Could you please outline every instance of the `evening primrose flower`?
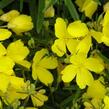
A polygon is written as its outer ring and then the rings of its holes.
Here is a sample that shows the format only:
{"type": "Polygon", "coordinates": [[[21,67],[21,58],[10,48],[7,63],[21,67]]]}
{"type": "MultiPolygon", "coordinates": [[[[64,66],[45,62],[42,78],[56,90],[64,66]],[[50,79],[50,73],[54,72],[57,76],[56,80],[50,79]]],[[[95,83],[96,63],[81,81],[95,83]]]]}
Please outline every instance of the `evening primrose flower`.
{"type": "Polygon", "coordinates": [[[21,87],[23,87],[25,85],[24,80],[25,79],[17,77],[15,76],[7,75],[4,73],[0,73],[0,82],[3,84],[0,84],[0,91],[2,91],[2,93],[8,92],[7,91],[8,87],[11,86],[16,89],[21,89],[21,87]]]}
{"type": "Polygon", "coordinates": [[[30,16],[21,14],[21,15],[18,16],[12,19],[7,25],[7,27],[13,31],[17,34],[18,34],[32,30],[33,26],[32,19],[30,16]]]}
{"type": "Polygon", "coordinates": [[[94,0],[76,0],[76,2],[75,2],[79,7],[81,12],[84,12],[86,16],[90,18],[91,20],[92,16],[97,9],[98,5],[98,3],[94,0]]]}
{"type": "Polygon", "coordinates": [[[58,63],[57,62],[57,58],[53,56],[47,56],[48,52],[48,50],[46,49],[41,49],[41,50],[36,52],[34,58],[33,57],[32,72],[32,76],[34,80],[37,80],[37,78],[43,83],[46,85],[48,85],[52,83],[53,81],[53,77],[49,70],[47,69],[55,69],[57,67],[58,63]]]}
{"type": "Polygon", "coordinates": [[[102,106],[99,104],[102,104],[102,100],[104,97],[106,93],[106,89],[104,85],[98,80],[94,80],[92,84],[88,87],[87,91],[84,95],[84,97],[89,98],[87,99],[91,99],[91,104],[93,104],[93,106],[97,109],[98,109],[102,106]]]}
{"type": "Polygon", "coordinates": [[[7,56],[9,57],[15,62],[27,68],[30,68],[31,64],[31,63],[26,60],[25,59],[29,53],[29,49],[25,46],[24,47],[24,43],[20,40],[16,40],[18,41],[15,41],[9,44],[7,48],[7,56]]]}
{"type": "Polygon", "coordinates": [[[62,75],[62,79],[64,82],[68,82],[72,81],[75,77],[76,75],[76,81],[79,87],[82,89],[86,87],[86,85],[90,86],[92,84],[93,80],[94,80],[92,75],[90,71],[92,71],[99,74],[102,70],[103,72],[104,67],[98,59],[90,57],[88,58],[87,59],[84,55],[80,54],[82,55],[78,54],[80,55],[75,55],[71,56],[70,61],[72,64],[68,65],[64,68],[64,71],[63,69],[61,73],[62,75]]]}
{"type": "Polygon", "coordinates": [[[7,22],[11,21],[12,19],[20,15],[20,13],[16,10],[12,10],[6,13],[1,16],[0,15],[0,20],[7,22]]]}
{"type": "Polygon", "coordinates": [[[4,29],[0,28],[0,41],[6,40],[6,39],[10,38],[12,34],[8,29],[4,29]]]}
{"type": "Polygon", "coordinates": [[[68,47],[68,51],[69,50],[71,54],[80,53],[82,53],[87,54],[90,48],[91,44],[91,37],[88,37],[89,36],[88,33],[88,29],[86,25],[80,21],[74,21],[73,23],[69,24],[68,28],[67,29],[67,25],[65,21],[61,18],[57,18],[56,20],[55,27],[55,34],[58,39],[56,39],[54,43],[51,48],[52,48],[52,51],[58,55],[60,57],[62,57],[67,51],[66,47],[67,49],[68,47]],[[81,37],[81,36],[85,37],[84,39],[80,40],[76,39],[77,38],[81,37]],[[77,27],[79,26],[80,28],[77,27]],[[86,37],[84,36],[88,36],[86,37]]]}
{"type": "Polygon", "coordinates": [[[103,26],[102,31],[102,32],[97,31],[93,30],[91,30],[91,35],[95,38],[98,43],[102,43],[102,41],[105,45],[109,46],[109,36],[108,32],[109,26],[109,10],[107,11],[105,12],[107,13],[105,13],[102,26],[103,26]]]}

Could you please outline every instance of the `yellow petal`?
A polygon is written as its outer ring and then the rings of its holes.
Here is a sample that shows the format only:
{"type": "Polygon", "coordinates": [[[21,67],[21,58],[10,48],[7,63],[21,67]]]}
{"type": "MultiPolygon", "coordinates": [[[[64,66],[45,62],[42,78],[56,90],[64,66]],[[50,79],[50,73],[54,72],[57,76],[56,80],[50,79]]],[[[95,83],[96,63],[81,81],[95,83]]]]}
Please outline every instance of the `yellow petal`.
{"type": "Polygon", "coordinates": [[[28,69],[30,69],[31,65],[31,63],[30,62],[26,60],[22,60],[22,61],[15,62],[18,64],[28,69]]]}
{"type": "Polygon", "coordinates": [[[90,18],[91,18],[95,11],[97,10],[98,4],[96,1],[92,0],[85,0],[84,5],[83,3],[82,11],[84,11],[86,16],[90,18]]]}
{"type": "Polygon", "coordinates": [[[42,94],[39,92],[37,92],[35,96],[40,100],[43,101],[43,102],[48,100],[48,97],[47,96],[42,94]]]}
{"type": "Polygon", "coordinates": [[[37,69],[36,68],[37,66],[34,62],[32,65],[32,76],[34,80],[37,80],[37,69]]]}
{"type": "Polygon", "coordinates": [[[19,16],[20,13],[16,10],[12,10],[4,14],[0,17],[0,20],[8,22],[12,20],[14,18],[18,16],[19,16]]]}
{"type": "Polygon", "coordinates": [[[109,96],[105,96],[104,99],[104,103],[105,105],[103,109],[109,109],[109,96]]]}
{"type": "Polygon", "coordinates": [[[79,42],[79,40],[71,39],[69,40],[68,40],[66,44],[67,44],[67,47],[71,54],[75,54],[76,52],[76,48],[79,42]]]}
{"type": "Polygon", "coordinates": [[[79,19],[78,21],[74,21],[74,22],[69,24],[67,29],[69,34],[73,37],[75,38],[78,37],[83,37],[87,35],[89,31],[85,23],[82,23],[79,19]]]}
{"type": "Polygon", "coordinates": [[[49,56],[45,56],[41,61],[40,59],[39,66],[40,66],[47,69],[55,69],[58,65],[57,58],[52,56],[48,57],[49,56]]]}
{"type": "Polygon", "coordinates": [[[102,40],[103,43],[107,46],[109,46],[109,37],[103,36],[101,40],[102,40]]]}
{"type": "Polygon", "coordinates": [[[70,62],[74,65],[78,66],[82,66],[86,59],[86,57],[82,54],[78,54],[76,55],[77,54],[73,55],[70,57],[70,62]]]}
{"type": "Polygon", "coordinates": [[[52,48],[52,51],[58,55],[60,57],[62,57],[66,52],[66,47],[65,40],[61,39],[59,39],[55,40],[55,41],[51,48],[52,48]]]}
{"type": "Polygon", "coordinates": [[[9,84],[9,79],[7,75],[0,73],[0,84],[1,82],[0,86],[0,90],[4,93],[6,92],[9,84]]]}
{"type": "Polygon", "coordinates": [[[34,106],[37,107],[41,106],[45,103],[44,102],[40,100],[36,97],[35,96],[31,96],[32,101],[34,106]]]}
{"type": "Polygon", "coordinates": [[[91,37],[90,36],[86,36],[83,40],[81,40],[76,49],[76,52],[79,54],[84,54],[87,58],[87,55],[91,47],[92,43],[91,37]]]}
{"type": "Polygon", "coordinates": [[[93,30],[90,30],[91,34],[91,35],[98,43],[102,43],[102,38],[103,34],[104,33],[93,30]]]}
{"type": "Polygon", "coordinates": [[[34,68],[35,71],[31,73],[36,73],[32,75],[34,80],[35,78],[36,80],[36,76],[34,75],[37,75],[38,79],[43,83],[46,85],[52,84],[53,80],[54,80],[52,75],[51,72],[50,72],[44,68],[38,67],[34,68]],[[45,75],[46,75],[46,76],[45,77],[45,75]],[[34,78],[34,76],[35,76],[35,77],[34,78]]]}
{"type": "Polygon", "coordinates": [[[7,53],[6,48],[2,45],[4,44],[0,43],[0,57],[6,54],[7,53]]]}
{"type": "Polygon", "coordinates": [[[36,52],[34,58],[33,59],[33,63],[34,61],[37,65],[43,57],[48,54],[48,50],[46,49],[41,49],[41,50],[36,52]]]}
{"type": "Polygon", "coordinates": [[[108,29],[109,31],[109,23],[103,27],[103,32],[104,36],[108,37],[109,39],[108,29]]]}
{"type": "Polygon", "coordinates": [[[20,15],[14,18],[9,22],[7,26],[8,26],[9,29],[13,29],[11,30],[13,31],[17,34],[19,34],[23,32],[26,32],[32,30],[33,26],[32,19],[30,16],[25,15],[21,14],[23,15],[20,15]]]}
{"type": "Polygon", "coordinates": [[[74,78],[78,72],[78,69],[72,65],[69,65],[65,67],[64,70],[61,71],[62,76],[62,80],[65,82],[71,82],[74,78]]]}
{"type": "Polygon", "coordinates": [[[0,72],[4,73],[8,75],[12,75],[13,71],[13,68],[15,64],[9,57],[5,56],[1,56],[0,59],[0,72]]]}
{"type": "Polygon", "coordinates": [[[85,67],[91,71],[95,71],[93,72],[99,73],[103,71],[104,67],[102,63],[97,59],[95,58],[91,58],[91,57],[87,59],[84,63],[85,67]]]}
{"type": "Polygon", "coordinates": [[[13,34],[7,29],[0,29],[0,41],[2,41],[7,39],[13,34]]]}
{"type": "Polygon", "coordinates": [[[55,34],[57,38],[65,38],[66,36],[66,22],[63,20],[65,19],[59,18],[56,19],[55,28],[55,34]]]}
{"type": "Polygon", "coordinates": [[[12,76],[9,77],[10,83],[10,85],[15,89],[20,89],[24,87],[25,86],[24,79],[25,78],[23,78],[12,76]]]}
{"type": "Polygon", "coordinates": [[[107,26],[105,25],[109,24],[109,10],[107,11],[106,11],[103,22],[103,26],[107,26]]]}
{"type": "Polygon", "coordinates": [[[77,73],[76,80],[77,83],[80,88],[83,89],[87,86],[86,85],[90,86],[92,83],[94,79],[93,78],[92,74],[87,70],[83,68],[82,67],[79,73],[77,73]]]}
{"type": "Polygon", "coordinates": [[[23,60],[25,57],[26,59],[26,57],[29,53],[29,49],[25,46],[24,45],[22,41],[20,40],[16,40],[18,41],[13,42],[10,44],[9,45],[7,48],[7,55],[16,62],[19,61],[23,60]]]}
{"type": "Polygon", "coordinates": [[[99,80],[95,80],[91,85],[91,86],[88,87],[87,92],[87,96],[90,97],[95,98],[99,98],[97,99],[103,98],[106,92],[106,91],[105,87],[101,84],[99,80]]]}

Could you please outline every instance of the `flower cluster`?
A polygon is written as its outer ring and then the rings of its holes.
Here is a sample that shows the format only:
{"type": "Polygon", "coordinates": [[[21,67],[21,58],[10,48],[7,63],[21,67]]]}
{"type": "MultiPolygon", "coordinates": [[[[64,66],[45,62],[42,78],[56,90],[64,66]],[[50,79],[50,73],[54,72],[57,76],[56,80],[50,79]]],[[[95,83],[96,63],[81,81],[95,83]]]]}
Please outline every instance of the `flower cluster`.
{"type": "MultiPolygon", "coordinates": [[[[72,100],[72,109],[78,109],[73,106],[77,106],[78,100],[85,109],[109,109],[109,74],[109,63],[108,58],[101,54],[102,50],[101,46],[109,48],[109,3],[104,6],[104,10],[102,14],[96,19],[91,20],[94,14],[99,6],[99,3],[95,0],[75,0],[75,5],[77,5],[79,13],[84,13],[83,14],[86,19],[69,20],[62,17],[56,17],[55,21],[53,33],[55,36],[55,38],[51,40],[47,47],[43,45],[37,37],[32,36],[34,32],[30,30],[34,28],[35,24],[33,24],[32,17],[27,15],[23,14],[16,10],[12,10],[0,16],[0,20],[4,23],[0,27],[0,109],[2,109],[6,106],[15,109],[37,109],[47,103],[50,104],[51,102],[59,108],[62,109],[63,102],[68,102],[72,100]],[[56,102],[55,104],[55,96],[53,99],[53,94],[57,94],[57,91],[63,91],[62,95],[65,91],[67,87],[73,88],[68,92],[71,94],[73,93],[74,98],[68,99],[59,104],[56,102]],[[74,91],[77,91],[77,95],[79,90],[80,98],[76,95],[74,91]],[[27,37],[23,39],[26,35],[27,37]]],[[[44,27],[44,31],[49,31],[49,23],[46,25],[48,19],[53,18],[55,14],[55,10],[53,6],[49,2],[49,0],[45,0],[45,6],[43,16],[46,19],[43,25],[44,27]]],[[[36,35],[42,35],[35,31],[36,35]]],[[[50,108],[46,106],[42,109],[50,108]]]]}

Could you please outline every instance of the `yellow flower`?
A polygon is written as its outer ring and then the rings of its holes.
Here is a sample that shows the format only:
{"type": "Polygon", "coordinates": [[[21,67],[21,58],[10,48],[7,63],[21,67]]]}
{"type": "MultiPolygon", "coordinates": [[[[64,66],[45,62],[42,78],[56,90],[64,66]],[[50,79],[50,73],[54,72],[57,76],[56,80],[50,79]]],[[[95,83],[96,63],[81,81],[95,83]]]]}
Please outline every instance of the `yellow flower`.
{"type": "Polygon", "coordinates": [[[37,78],[43,83],[46,85],[51,84],[53,81],[53,77],[49,70],[47,69],[55,69],[57,66],[58,65],[57,60],[54,56],[47,56],[48,52],[47,49],[43,49],[41,50],[36,52],[36,53],[33,59],[32,72],[32,76],[35,81],[37,78]]]}
{"type": "Polygon", "coordinates": [[[5,29],[1,29],[0,27],[0,41],[6,40],[6,39],[10,38],[10,37],[12,34],[9,30],[5,29]]]}
{"type": "Polygon", "coordinates": [[[76,75],[76,81],[79,87],[82,89],[86,87],[86,85],[90,86],[91,85],[93,81],[93,77],[90,71],[92,71],[96,73],[100,73],[104,68],[104,67],[98,59],[90,57],[88,58],[87,59],[84,55],[80,54],[82,55],[78,54],[80,55],[75,55],[71,56],[71,59],[70,60],[72,64],[69,65],[65,67],[65,69],[61,72],[62,76],[62,80],[65,82],[69,82],[73,80],[75,77],[76,75]]]}
{"type": "Polygon", "coordinates": [[[66,47],[67,47],[71,54],[80,53],[82,53],[87,54],[90,48],[91,44],[91,37],[89,37],[88,30],[87,26],[83,23],[80,22],[82,21],[76,21],[73,23],[69,24],[68,28],[69,32],[68,34],[66,22],[61,18],[57,18],[56,20],[55,27],[55,34],[58,39],[56,39],[54,43],[51,48],[52,48],[52,51],[58,55],[60,57],[61,57],[67,52],[66,47]],[[74,39],[77,34],[78,34],[78,37],[82,36],[80,35],[86,36],[84,35],[88,36],[81,40],[75,39],[74,39]],[[78,26],[79,24],[79,28],[81,25],[82,31],[81,31],[80,27],[79,29],[78,26]],[[79,33],[74,33],[77,32],[79,33]],[[70,33],[71,32],[73,33],[70,33]]]}
{"type": "Polygon", "coordinates": [[[98,43],[102,43],[102,41],[105,45],[109,46],[109,36],[108,32],[109,28],[109,10],[107,11],[106,11],[103,21],[103,27],[102,32],[97,31],[93,30],[91,30],[91,34],[93,38],[95,38],[98,43]]]}
{"type": "Polygon", "coordinates": [[[94,82],[90,85],[92,86],[89,86],[86,93],[88,97],[92,98],[101,99],[103,98],[106,92],[105,86],[98,80],[94,80],[96,81],[92,81],[94,82]]]}
{"type": "Polygon", "coordinates": [[[104,103],[105,105],[103,109],[109,109],[109,97],[107,96],[105,96],[104,99],[104,103]]]}
{"type": "Polygon", "coordinates": [[[7,56],[9,57],[15,62],[25,67],[30,68],[31,65],[28,61],[24,60],[27,56],[29,53],[29,49],[25,46],[24,45],[22,41],[21,40],[17,40],[17,41],[10,43],[7,48],[7,56]]]}
{"type": "Polygon", "coordinates": [[[12,20],[14,18],[18,16],[19,16],[20,13],[16,10],[12,10],[6,13],[1,16],[0,15],[0,20],[8,22],[12,20]]]}
{"type": "Polygon", "coordinates": [[[99,109],[100,108],[102,103],[102,99],[103,99],[106,93],[106,89],[104,85],[99,81],[101,80],[94,80],[92,84],[88,87],[87,91],[84,95],[84,98],[85,96],[88,100],[92,100],[90,102],[93,106],[95,109],[99,109]]]}
{"type": "Polygon", "coordinates": [[[79,7],[81,12],[85,12],[85,14],[87,17],[92,18],[92,16],[97,9],[98,5],[98,3],[96,1],[92,0],[76,0],[76,3],[79,7]]]}
{"type": "Polygon", "coordinates": [[[33,26],[32,19],[30,16],[25,15],[21,14],[23,15],[20,15],[14,18],[9,22],[7,26],[8,26],[9,29],[13,29],[11,30],[13,31],[17,34],[19,34],[23,32],[26,32],[32,30],[33,26]]]}
{"type": "MultiPolygon", "coordinates": [[[[16,83],[18,87],[19,86],[21,88],[17,88],[16,85],[15,86],[10,83],[10,82],[6,92],[5,93],[2,93],[2,95],[1,96],[4,102],[5,102],[5,104],[10,105],[11,104],[12,105],[16,100],[19,100],[19,99],[25,99],[27,97],[27,94],[23,93],[23,90],[24,90],[24,86],[20,85],[19,82],[21,82],[23,80],[23,78],[18,78],[18,77],[15,77],[15,78],[19,79],[19,81],[18,80],[13,82],[18,82],[16,83]],[[20,79],[22,79],[21,81],[20,79]],[[14,87],[13,87],[14,86],[14,87]],[[21,86],[21,87],[20,86],[21,86]],[[15,87],[16,87],[16,88],[15,87]]],[[[14,77],[13,77],[14,78],[14,77]]],[[[23,81],[24,82],[24,81],[23,81]]]]}

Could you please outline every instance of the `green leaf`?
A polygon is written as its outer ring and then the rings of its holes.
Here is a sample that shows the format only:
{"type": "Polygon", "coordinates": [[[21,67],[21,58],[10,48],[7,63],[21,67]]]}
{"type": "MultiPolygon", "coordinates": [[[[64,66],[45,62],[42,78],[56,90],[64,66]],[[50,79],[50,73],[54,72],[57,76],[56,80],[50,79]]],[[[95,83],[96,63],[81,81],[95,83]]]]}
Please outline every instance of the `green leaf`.
{"type": "Polygon", "coordinates": [[[37,28],[37,32],[40,33],[40,31],[41,31],[44,19],[44,12],[45,4],[45,0],[39,0],[38,7],[38,11],[37,22],[36,26],[37,28]]]}
{"type": "Polygon", "coordinates": [[[15,1],[13,0],[4,0],[0,1],[0,9],[3,9],[4,8],[13,2],[15,1]]]}
{"type": "Polygon", "coordinates": [[[22,12],[23,8],[23,6],[24,0],[20,0],[20,12],[22,12]]]}
{"type": "Polygon", "coordinates": [[[79,15],[72,1],[70,0],[64,0],[65,4],[67,7],[70,13],[71,17],[75,20],[79,20],[79,15]]]}
{"type": "Polygon", "coordinates": [[[30,14],[32,18],[34,24],[34,28],[36,28],[36,24],[35,26],[36,23],[37,15],[37,8],[36,3],[37,5],[36,0],[30,0],[29,3],[29,8],[30,14]],[[33,12],[33,10],[34,10],[34,11],[33,12]]]}
{"type": "Polygon", "coordinates": [[[98,55],[102,58],[105,63],[109,64],[109,58],[106,57],[98,50],[96,51],[98,55]]]}

